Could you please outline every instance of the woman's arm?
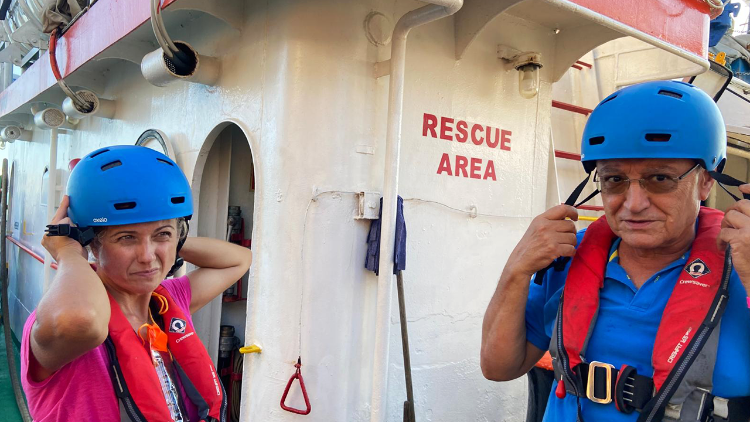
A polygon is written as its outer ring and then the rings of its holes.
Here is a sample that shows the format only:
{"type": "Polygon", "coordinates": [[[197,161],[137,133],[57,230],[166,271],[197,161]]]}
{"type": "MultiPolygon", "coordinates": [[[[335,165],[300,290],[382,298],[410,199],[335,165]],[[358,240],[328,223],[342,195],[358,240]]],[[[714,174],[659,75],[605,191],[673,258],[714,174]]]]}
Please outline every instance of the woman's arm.
{"type": "MultiPolygon", "coordinates": [[[[86,250],[75,240],[65,237],[45,235],[41,243],[58,263],[58,269],[49,289],[43,296],[36,309],[36,321],[32,327],[30,335],[30,361],[29,374],[34,381],[44,380],[61,367],[103,343],[107,336],[110,313],[110,306],[106,291],[100,279],[88,263],[86,250]]],[[[67,217],[68,197],[65,196],[51,224],[71,224],[67,217]]]]}
{"type": "Polygon", "coordinates": [[[194,313],[220,294],[243,276],[249,268],[252,262],[252,253],[250,249],[221,240],[199,237],[189,237],[180,251],[180,256],[186,261],[200,268],[188,273],[192,294],[190,312],[194,313]]]}

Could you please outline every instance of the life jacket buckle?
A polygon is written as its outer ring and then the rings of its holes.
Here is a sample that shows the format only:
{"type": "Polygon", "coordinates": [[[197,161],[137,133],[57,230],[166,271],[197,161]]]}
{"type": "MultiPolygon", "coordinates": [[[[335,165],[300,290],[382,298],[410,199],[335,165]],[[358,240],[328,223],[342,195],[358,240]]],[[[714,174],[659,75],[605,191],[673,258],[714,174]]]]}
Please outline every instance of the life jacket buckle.
{"type": "Polygon", "coordinates": [[[613,365],[596,361],[589,362],[589,367],[586,391],[586,397],[593,402],[600,404],[608,404],[612,402],[612,371],[615,369],[613,365]],[[595,395],[596,368],[603,368],[606,372],[606,380],[605,385],[606,391],[606,395],[602,398],[595,395]]]}

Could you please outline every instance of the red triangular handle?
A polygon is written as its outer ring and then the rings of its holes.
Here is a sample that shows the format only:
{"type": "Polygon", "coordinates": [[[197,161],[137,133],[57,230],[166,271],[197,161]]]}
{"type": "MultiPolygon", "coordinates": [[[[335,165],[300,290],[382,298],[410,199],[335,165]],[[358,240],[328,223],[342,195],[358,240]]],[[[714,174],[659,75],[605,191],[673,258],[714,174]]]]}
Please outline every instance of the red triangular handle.
{"type": "Polygon", "coordinates": [[[298,358],[298,362],[299,363],[295,364],[296,370],[295,374],[289,379],[282,397],[280,403],[281,408],[285,410],[296,414],[305,415],[309,414],[311,411],[311,407],[304,383],[304,380],[301,374],[301,358],[298,358]],[[299,380],[300,387],[302,391],[304,400],[306,405],[306,409],[302,410],[286,406],[285,401],[289,392],[290,388],[292,384],[295,379],[299,380]]]}

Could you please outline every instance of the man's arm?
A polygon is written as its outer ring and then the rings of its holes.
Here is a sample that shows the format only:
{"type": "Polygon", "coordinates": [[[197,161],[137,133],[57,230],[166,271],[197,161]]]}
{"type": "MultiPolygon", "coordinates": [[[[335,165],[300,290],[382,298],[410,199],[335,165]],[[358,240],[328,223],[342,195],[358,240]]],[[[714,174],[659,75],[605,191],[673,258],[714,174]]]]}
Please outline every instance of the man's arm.
{"type": "Polygon", "coordinates": [[[485,377],[492,380],[502,381],[515,379],[524,374],[543,356],[543,351],[526,340],[525,310],[529,289],[529,282],[532,275],[546,267],[555,259],[561,256],[573,256],[575,252],[576,238],[576,229],[573,222],[565,219],[577,220],[577,212],[573,207],[561,205],[552,208],[534,219],[521,240],[510,255],[484,317],[483,326],[481,356],[481,368],[485,377]]]}

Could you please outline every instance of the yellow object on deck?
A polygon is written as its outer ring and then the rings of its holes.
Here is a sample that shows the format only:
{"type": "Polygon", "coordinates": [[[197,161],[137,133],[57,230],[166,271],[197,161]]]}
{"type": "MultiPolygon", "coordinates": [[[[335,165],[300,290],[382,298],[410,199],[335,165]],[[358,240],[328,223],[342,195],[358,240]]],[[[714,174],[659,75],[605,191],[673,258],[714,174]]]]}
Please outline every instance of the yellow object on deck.
{"type": "Polygon", "coordinates": [[[263,351],[262,350],[259,346],[255,345],[251,345],[251,346],[242,347],[239,349],[240,353],[244,354],[251,353],[260,353],[263,351]]]}

